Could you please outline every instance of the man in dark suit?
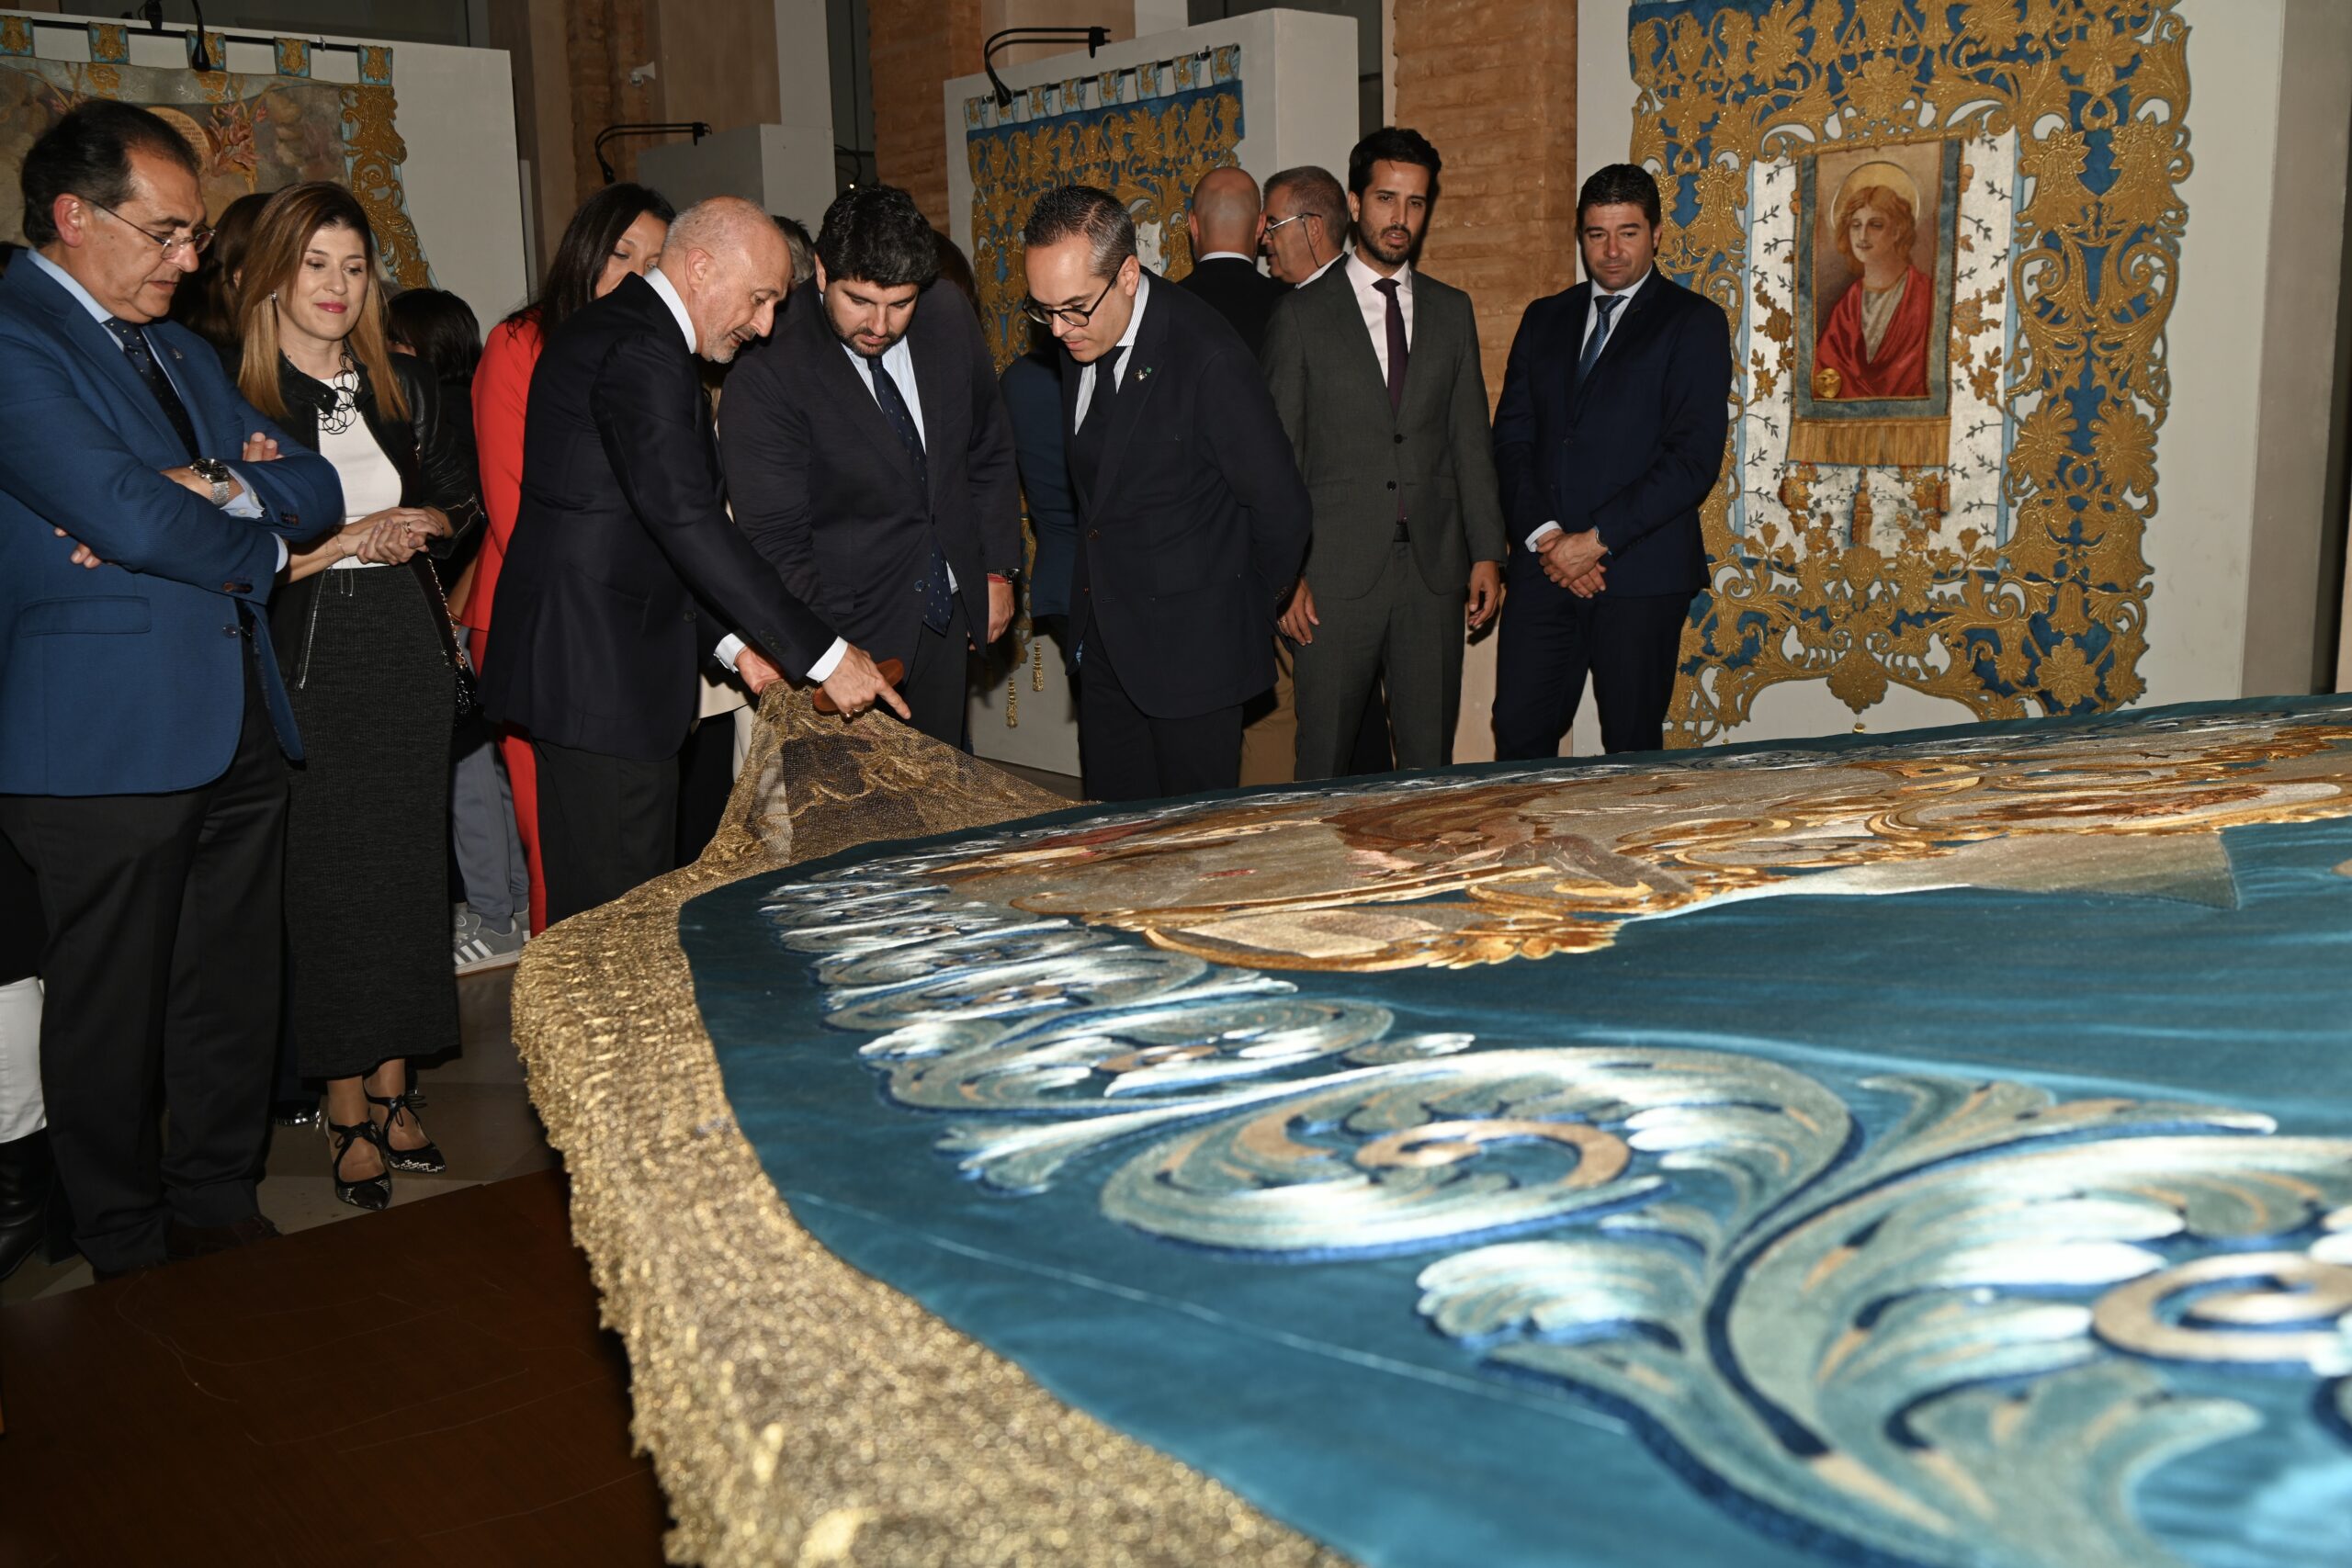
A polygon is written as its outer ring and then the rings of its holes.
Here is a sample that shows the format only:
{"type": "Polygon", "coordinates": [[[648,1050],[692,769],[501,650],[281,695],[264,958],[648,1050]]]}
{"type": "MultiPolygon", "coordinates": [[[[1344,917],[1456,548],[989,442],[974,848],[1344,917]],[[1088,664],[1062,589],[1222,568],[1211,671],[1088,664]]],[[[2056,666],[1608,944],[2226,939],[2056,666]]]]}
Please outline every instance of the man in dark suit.
{"type": "Polygon", "coordinates": [[[33,145],[20,173],[29,249],[0,278],[0,828],[31,868],[48,930],[40,1053],[51,1150],[85,1256],[106,1276],[274,1235],[254,1198],[278,1029],[286,756],[301,754],[269,640],[266,604],[288,545],[342,520],[341,487],[330,464],[295,446],[242,399],[206,343],[165,319],[175,289],[209,242],[195,159],[169,124],[140,108],[96,99],[68,113],[33,145]],[[158,1070],[170,1144],[159,1148],[158,1070]]]}
{"type": "Polygon", "coordinates": [[[772,220],[750,202],[718,197],[687,210],[671,228],[657,266],[576,312],[548,343],[531,379],[518,519],[498,588],[499,651],[483,671],[482,697],[488,716],[530,736],[537,763],[541,853],[551,922],[617,897],[673,865],[680,751],[696,713],[698,661],[707,655],[735,668],[756,694],[782,671],[820,684],[846,714],[883,702],[906,714],[871,661],[795,597],[727,517],[711,417],[695,356],[722,365],[769,331],[788,275],[788,247],[772,220]]]}
{"type": "Polygon", "coordinates": [[[1253,177],[1237,166],[1211,170],[1194,186],[1186,220],[1193,259],[1193,269],[1178,284],[1215,308],[1238,333],[1254,356],[1261,348],[1266,324],[1274,305],[1286,292],[1283,283],[1259,271],[1256,256],[1263,225],[1259,189],[1253,177]]]}
{"type": "Polygon", "coordinates": [[[812,283],[798,291],[774,339],[731,375],[720,410],[720,446],[735,521],[794,594],[849,640],[905,670],[903,694],[917,728],[952,747],[965,739],[969,651],[1000,637],[1011,622],[1021,547],[1019,493],[1010,430],[977,318],[956,288],[935,287],[939,253],[933,230],[905,191],[877,184],[843,191],[823,216],[812,283]]]}
{"type": "Polygon", "coordinates": [[[1141,269],[1131,216],[1113,195],[1091,186],[1062,186],[1040,197],[1023,230],[1030,313],[1062,343],[1070,465],[1081,523],[1071,622],[1086,790],[1098,800],[1152,798],[1233,786],[1238,781],[1242,703],[1272,685],[1273,612],[1294,585],[1308,532],[1309,501],[1255,363],[1235,332],[1207,305],[1141,269]]]}
{"type": "Polygon", "coordinates": [[[1441,157],[1418,131],[1385,127],[1360,141],[1351,157],[1350,198],[1357,242],[1347,260],[1286,298],[1269,324],[1264,374],[1317,506],[1306,572],[1281,623],[1295,649],[1296,777],[1312,781],[1345,773],[1368,698],[1384,676],[1398,766],[1430,769],[1451,762],[1466,626],[1476,631],[1499,608],[1505,546],[1474,310],[1467,295],[1419,272],[1412,264],[1435,194],[1441,157]]]}
{"type": "Polygon", "coordinates": [[[1659,749],[1689,605],[1708,580],[1699,511],[1723,468],[1732,369],[1727,322],[1720,306],[1657,274],[1653,265],[1660,209],[1655,179],[1637,165],[1613,164],[1594,175],[1580,189],[1577,225],[1588,282],[1530,305],[1514,341],[1494,425],[1495,459],[1512,543],[1493,720],[1500,759],[1551,758],[1572,722],[1588,672],[1595,687],[1605,750],[1611,752],[1659,749]]]}

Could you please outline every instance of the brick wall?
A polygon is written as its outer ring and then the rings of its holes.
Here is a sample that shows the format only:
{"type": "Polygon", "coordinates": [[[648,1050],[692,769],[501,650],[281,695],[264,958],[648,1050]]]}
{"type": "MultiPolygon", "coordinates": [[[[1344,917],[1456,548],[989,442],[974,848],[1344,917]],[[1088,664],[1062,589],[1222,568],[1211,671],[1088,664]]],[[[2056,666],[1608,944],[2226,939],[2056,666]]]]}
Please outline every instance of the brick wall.
{"type": "Polygon", "coordinates": [[[1396,120],[1428,135],[1444,159],[1442,192],[1420,261],[1430,274],[1470,293],[1476,307],[1490,400],[1498,395],[1510,340],[1528,302],[1575,283],[1577,8],[1555,0],[1395,0],[1396,120]]]}
{"type": "Polygon", "coordinates": [[[907,189],[933,225],[949,228],[942,88],[945,80],[981,70],[981,0],[868,0],[869,39],[877,168],[882,181],[907,189]]]}

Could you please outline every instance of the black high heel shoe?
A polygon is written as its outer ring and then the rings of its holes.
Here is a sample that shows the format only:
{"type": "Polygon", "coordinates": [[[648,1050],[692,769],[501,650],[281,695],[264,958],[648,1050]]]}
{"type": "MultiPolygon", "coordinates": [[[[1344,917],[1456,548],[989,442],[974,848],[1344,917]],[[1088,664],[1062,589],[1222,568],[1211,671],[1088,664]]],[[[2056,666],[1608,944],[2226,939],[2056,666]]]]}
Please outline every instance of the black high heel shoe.
{"type": "Polygon", "coordinates": [[[378,1129],[379,1145],[383,1149],[389,1168],[394,1170],[420,1174],[440,1174],[446,1171],[446,1158],[431,1140],[414,1149],[401,1149],[392,1146],[389,1140],[390,1125],[405,1111],[422,1133],[422,1124],[407,1093],[391,1097],[365,1096],[369,1104],[387,1109],[387,1122],[378,1129]]]}
{"type": "Polygon", "coordinates": [[[374,1177],[356,1181],[345,1181],[341,1175],[341,1161],[351,1146],[363,1141],[376,1145],[381,1151],[384,1139],[371,1119],[354,1125],[325,1122],[328,1133],[335,1139],[332,1168],[336,1199],[349,1205],[371,1211],[382,1211],[391,1201],[390,1156],[386,1155],[387,1170],[374,1177]]]}

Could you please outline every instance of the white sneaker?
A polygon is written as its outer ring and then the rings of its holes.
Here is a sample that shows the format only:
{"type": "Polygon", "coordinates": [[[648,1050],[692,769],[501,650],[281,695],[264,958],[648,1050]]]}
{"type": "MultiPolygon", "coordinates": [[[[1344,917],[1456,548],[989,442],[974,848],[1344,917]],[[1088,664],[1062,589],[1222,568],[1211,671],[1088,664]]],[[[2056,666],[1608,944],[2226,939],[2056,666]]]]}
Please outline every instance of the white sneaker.
{"type": "Polygon", "coordinates": [[[453,939],[455,972],[459,975],[513,964],[517,962],[528,938],[527,923],[519,919],[513,919],[505,931],[488,926],[474,911],[466,908],[456,918],[453,939]]]}

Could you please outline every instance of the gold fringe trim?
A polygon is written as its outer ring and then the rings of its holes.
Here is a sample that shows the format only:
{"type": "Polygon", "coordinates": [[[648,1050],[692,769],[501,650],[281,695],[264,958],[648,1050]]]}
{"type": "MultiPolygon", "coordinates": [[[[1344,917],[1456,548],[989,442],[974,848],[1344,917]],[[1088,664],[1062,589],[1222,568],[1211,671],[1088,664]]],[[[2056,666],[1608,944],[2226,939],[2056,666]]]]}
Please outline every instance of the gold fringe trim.
{"type": "Polygon", "coordinates": [[[1948,463],[1950,419],[1943,417],[1910,419],[1901,418],[1837,420],[1792,419],[1787,459],[1791,463],[1875,467],[1944,467],[1948,463]]]}
{"type": "Polygon", "coordinates": [[[881,716],[842,725],[777,682],[718,837],[696,864],[555,928],[528,947],[514,985],[515,1030],[533,1099],[571,1177],[573,1228],[632,1363],[633,1436],[652,1456],[676,1523],[664,1546],[670,1562],[738,1565],[814,1562],[905,1565],[1055,1563],[1182,1565],[1225,1562],[1315,1568],[1345,1561],[1255,1510],[1221,1485],[1050,1397],[1015,1366],[835,1258],[797,1224],[733,1120],[676,934],[682,903],[730,881],[869,841],[984,825],[1062,807],[1066,803],[881,716]]]}

